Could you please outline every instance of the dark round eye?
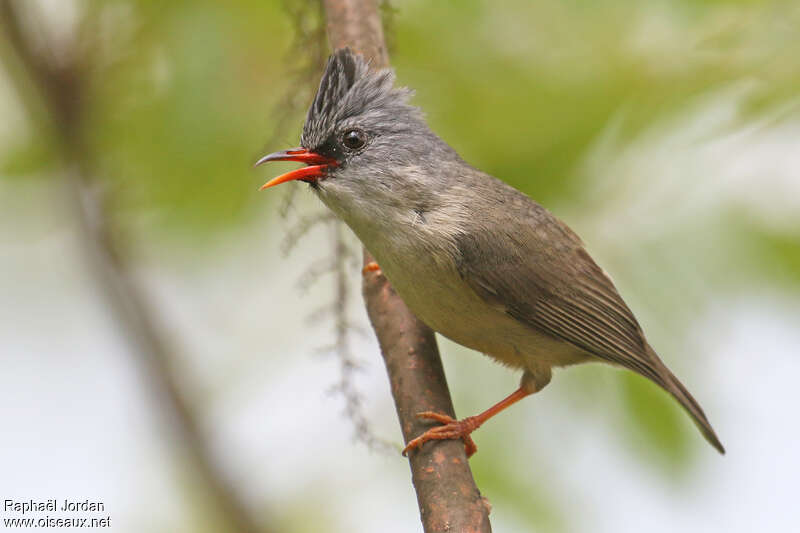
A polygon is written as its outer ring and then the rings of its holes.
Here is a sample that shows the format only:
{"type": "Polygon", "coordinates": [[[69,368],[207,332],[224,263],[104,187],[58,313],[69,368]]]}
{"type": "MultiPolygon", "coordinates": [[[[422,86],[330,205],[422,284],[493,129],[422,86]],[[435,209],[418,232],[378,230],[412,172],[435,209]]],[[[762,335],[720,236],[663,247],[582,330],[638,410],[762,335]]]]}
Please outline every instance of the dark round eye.
{"type": "Polygon", "coordinates": [[[363,147],[367,141],[367,137],[365,133],[358,129],[350,129],[345,132],[342,137],[342,143],[348,150],[357,150],[363,147]]]}

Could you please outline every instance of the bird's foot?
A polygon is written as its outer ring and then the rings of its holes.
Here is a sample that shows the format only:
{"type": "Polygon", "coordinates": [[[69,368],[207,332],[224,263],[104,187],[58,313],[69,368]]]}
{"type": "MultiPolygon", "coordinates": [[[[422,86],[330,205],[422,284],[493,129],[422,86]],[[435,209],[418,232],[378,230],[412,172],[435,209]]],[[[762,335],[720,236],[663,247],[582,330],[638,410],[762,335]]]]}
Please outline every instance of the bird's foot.
{"type": "Polygon", "coordinates": [[[371,261],[363,267],[362,271],[362,275],[365,276],[370,272],[374,272],[378,275],[382,274],[380,267],[377,262],[371,261]]]}
{"type": "Polygon", "coordinates": [[[482,424],[478,417],[473,416],[460,420],[456,420],[449,416],[429,411],[416,414],[420,418],[429,419],[439,422],[443,425],[432,428],[409,442],[402,453],[405,457],[409,451],[420,448],[426,442],[430,440],[463,439],[465,446],[465,450],[467,457],[471,457],[477,451],[477,447],[470,435],[474,431],[482,424]]]}

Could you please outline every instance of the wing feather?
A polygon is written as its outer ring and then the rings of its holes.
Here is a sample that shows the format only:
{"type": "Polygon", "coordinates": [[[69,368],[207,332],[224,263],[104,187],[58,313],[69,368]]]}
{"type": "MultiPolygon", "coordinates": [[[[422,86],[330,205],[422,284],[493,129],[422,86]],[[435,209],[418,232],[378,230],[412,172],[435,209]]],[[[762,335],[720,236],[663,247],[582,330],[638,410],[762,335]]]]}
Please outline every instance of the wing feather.
{"type": "Polygon", "coordinates": [[[486,220],[484,213],[468,213],[466,230],[456,238],[457,267],[462,278],[484,300],[536,331],[567,342],[605,361],[625,367],[650,379],[671,393],[691,415],[707,440],[723,454],[724,449],[698,403],[658,357],[647,342],[636,319],[617,291],[612,281],[587,253],[580,239],[563,223],[543,208],[522,194],[500,182],[484,175],[471,181],[472,191],[483,195],[488,202],[503,207],[493,212],[491,220],[486,220]]]}
{"type": "Polygon", "coordinates": [[[660,361],[651,356],[640,326],[609,278],[586,252],[580,239],[565,225],[544,209],[526,198],[527,202],[509,202],[501,223],[503,233],[499,234],[480,224],[458,238],[459,261],[458,266],[461,276],[477,293],[492,304],[502,306],[510,316],[536,330],[570,343],[599,358],[635,371],[663,385],[660,361]]]}

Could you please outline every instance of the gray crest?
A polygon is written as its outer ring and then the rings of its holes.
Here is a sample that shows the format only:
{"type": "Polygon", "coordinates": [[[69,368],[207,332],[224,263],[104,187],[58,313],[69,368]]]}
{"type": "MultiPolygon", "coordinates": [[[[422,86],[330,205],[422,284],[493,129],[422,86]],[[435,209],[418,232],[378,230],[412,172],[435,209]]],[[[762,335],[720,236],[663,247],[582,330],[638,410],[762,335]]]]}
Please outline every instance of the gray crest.
{"type": "Polygon", "coordinates": [[[367,114],[378,114],[398,118],[403,115],[420,113],[408,104],[408,100],[413,93],[408,88],[393,88],[395,77],[391,69],[370,70],[369,63],[360,55],[347,48],[336,50],[329,59],[314,100],[308,112],[301,138],[301,145],[312,150],[321,145],[335,129],[337,124],[351,117],[367,114]]]}

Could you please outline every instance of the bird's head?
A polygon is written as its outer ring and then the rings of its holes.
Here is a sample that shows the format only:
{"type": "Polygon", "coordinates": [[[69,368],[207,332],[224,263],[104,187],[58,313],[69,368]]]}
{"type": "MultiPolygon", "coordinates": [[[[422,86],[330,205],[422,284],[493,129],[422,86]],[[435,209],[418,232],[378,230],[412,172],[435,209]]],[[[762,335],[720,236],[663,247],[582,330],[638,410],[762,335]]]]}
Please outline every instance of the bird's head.
{"type": "Polygon", "coordinates": [[[365,199],[377,205],[423,194],[432,185],[427,177],[432,173],[420,171],[427,165],[458,157],[453,150],[430,131],[419,109],[409,104],[410,89],[394,87],[394,74],[390,69],[372,70],[363,57],[346,48],[336,51],[329,59],[318,90],[304,124],[300,147],[270,154],[260,159],[256,165],[271,161],[297,161],[309,165],[274,178],[263,185],[262,189],[294,180],[308,182],[325,203],[335,210],[358,208],[357,202],[365,199]]]}

